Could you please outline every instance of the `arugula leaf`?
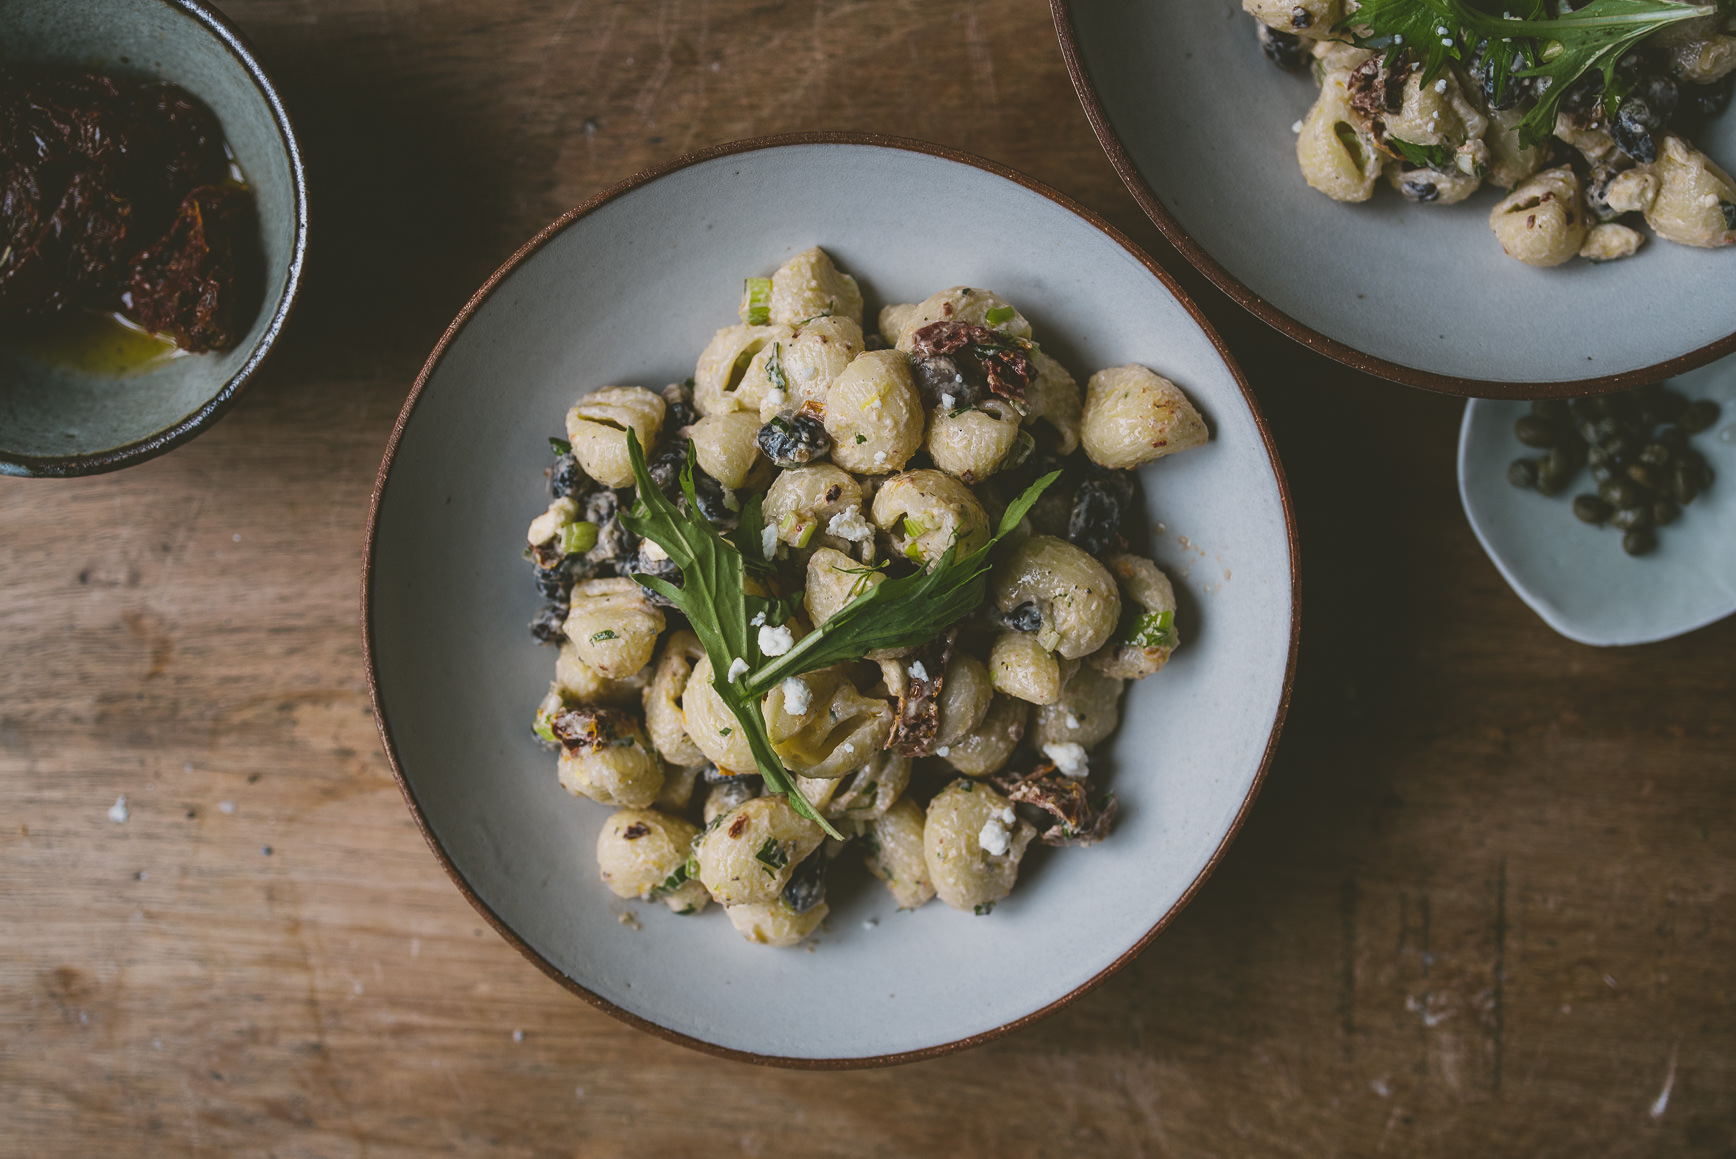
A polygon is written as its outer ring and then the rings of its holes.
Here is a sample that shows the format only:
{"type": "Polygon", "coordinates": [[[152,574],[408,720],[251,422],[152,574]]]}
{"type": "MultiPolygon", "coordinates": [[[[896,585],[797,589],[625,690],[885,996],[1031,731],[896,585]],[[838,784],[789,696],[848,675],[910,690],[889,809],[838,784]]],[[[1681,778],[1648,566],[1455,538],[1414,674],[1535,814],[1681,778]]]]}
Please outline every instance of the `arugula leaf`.
{"type": "Polygon", "coordinates": [[[1421,145],[1388,135],[1384,143],[1403,160],[1418,168],[1452,174],[1456,169],[1453,150],[1444,145],[1421,145]]]}
{"type": "Polygon", "coordinates": [[[1056,470],[1037,480],[1006,509],[993,538],[961,560],[957,558],[957,545],[953,543],[930,569],[868,586],[782,656],[751,672],[742,684],[748,695],[762,695],[785,679],[847,660],[856,660],[877,649],[897,648],[930,640],[984,603],[990,551],[1016,526],[1041,495],[1061,474],[1056,470]]]}
{"type": "Polygon", "coordinates": [[[1483,52],[1497,95],[1515,77],[1533,80],[1539,98],[1520,123],[1520,143],[1529,146],[1548,139],[1553,133],[1559,103],[1573,83],[1596,67],[1602,72],[1606,87],[1613,85],[1616,63],[1637,43],[1668,25],[1716,13],[1717,6],[1662,0],[1597,0],[1551,19],[1537,0],[1506,3],[1502,15],[1484,11],[1465,0],[1364,0],[1359,9],[1340,22],[1334,31],[1348,31],[1357,46],[1385,50],[1389,56],[1408,49],[1421,58],[1424,82],[1434,79],[1450,62],[1468,66],[1483,52]]]}
{"type": "Polygon", "coordinates": [[[840,835],[793,786],[790,775],[771,744],[758,693],[749,693],[741,681],[730,681],[728,673],[738,658],[751,666],[764,661],[750,617],[757,611],[771,611],[772,601],[746,595],[744,555],[735,544],[724,538],[701,515],[694,482],[695,457],[691,442],[680,480],[686,511],[671,503],[650,477],[636,433],[629,429],[626,440],[637,489],[634,507],[620,515],[622,523],[631,531],[658,544],[683,574],[681,588],[657,576],[634,575],[635,581],[667,598],[684,613],[713,665],[713,686],[742,727],[768,792],[784,795],[793,809],[837,839],[840,835]]]}

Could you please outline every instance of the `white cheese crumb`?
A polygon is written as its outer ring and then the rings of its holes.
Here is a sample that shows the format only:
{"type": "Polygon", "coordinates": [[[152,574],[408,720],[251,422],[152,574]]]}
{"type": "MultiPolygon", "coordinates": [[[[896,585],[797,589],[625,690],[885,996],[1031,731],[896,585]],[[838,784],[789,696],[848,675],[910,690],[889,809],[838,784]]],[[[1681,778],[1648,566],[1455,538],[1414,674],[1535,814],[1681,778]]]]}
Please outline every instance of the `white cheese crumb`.
{"type": "Polygon", "coordinates": [[[785,392],[779,389],[773,388],[764,395],[763,405],[768,405],[775,408],[781,408],[787,402],[787,396],[785,392]]]}
{"type": "Polygon", "coordinates": [[[1083,746],[1075,742],[1042,745],[1042,751],[1055,765],[1058,771],[1067,776],[1076,778],[1086,776],[1088,772],[1088,759],[1086,751],[1083,746]]]}
{"type": "Polygon", "coordinates": [[[778,541],[778,534],[776,525],[772,523],[767,523],[762,530],[762,553],[765,559],[770,560],[775,557],[778,541]]]}
{"type": "Polygon", "coordinates": [[[117,824],[126,822],[129,816],[127,808],[125,795],[120,795],[107,812],[108,819],[117,824]]]}
{"type": "Polygon", "coordinates": [[[229,801],[224,801],[219,803],[218,807],[220,812],[226,815],[230,815],[235,813],[236,807],[234,803],[229,801]]]}
{"type": "Polygon", "coordinates": [[[1292,133],[1299,135],[1304,128],[1303,121],[1299,119],[1292,124],[1291,129],[1292,133]]]}
{"type": "Polygon", "coordinates": [[[951,411],[955,405],[955,397],[950,393],[942,393],[940,400],[942,410],[951,411]]]}
{"type": "Polygon", "coordinates": [[[955,383],[960,383],[961,385],[964,381],[961,373],[956,373],[954,379],[955,383]]]}
{"type": "Polygon", "coordinates": [[[760,627],[766,624],[766,613],[763,611],[757,613],[750,621],[750,626],[755,627],[760,627]]]}
{"type": "Polygon", "coordinates": [[[883,465],[887,462],[888,458],[887,452],[883,451],[876,451],[873,458],[873,462],[877,466],[883,465]]]}
{"type": "Polygon", "coordinates": [[[787,626],[773,626],[767,625],[759,627],[758,636],[758,643],[761,650],[768,657],[780,656],[790,651],[794,644],[793,634],[787,626]]]}
{"type": "Polygon", "coordinates": [[[852,506],[832,516],[828,522],[827,533],[854,542],[863,542],[873,538],[873,528],[864,517],[860,508],[852,506]]]}
{"type": "Polygon", "coordinates": [[[926,668],[920,660],[911,663],[908,667],[908,672],[911,679],[926,681],[930,678],[926,668]]]}
{"type": "Polygon", "coordinates": [[[512,1033],[512,1040],[516,1043],[521,1043],[524,1038],[524,1032],[520,1029],[515,1029],[512,1033]]]}
{"type": "Polygon", "coordinates": [[[780,685],[783,694],[784,710],[792,716],[801,716],[807,714],[811,701],[811,688],[799,677],[788,677],[780,685]]]}
{"type": "Polygon", "coordinates": [[[943,757],[949,756],[950,752],[950,746],[941,746],[935,749],[935,755],[943,757]]]}
{"type": "Polygon", "coordinates": [[[1066,727],[1070,730],[1078,730],[1080,727],[1080,722],[1074,714],[1068,713],[1065,718],[1066,727]]]}
{"type": "Polygon", "coordinates": [[[1010,832],[1006,824],[997,816],[991,816],[984,824],[978,835],[979,844],[983,851],[995,856],[1006,855],[1010,847],[1010,832]]]}
{"type": "Polygon", "coordinates": [[[749,671],[749,666],[745,659],[737,657],[732,662],[727,671],[726,678],[729,683],[733,683],[749,671]]]}
{"type": "Polygon", "coordinates": [[[862,928],[866,930],[876,928],[878,924],[878,919],[870,917],[862,922],[862,928]]]}
{"type": "Polygon", "coordinates": [[[1448,86],[1447,80],[1443,77],[1437,81],[1434,87],[1436,92],[1444,94],[1447,90],[1448,86]]]}

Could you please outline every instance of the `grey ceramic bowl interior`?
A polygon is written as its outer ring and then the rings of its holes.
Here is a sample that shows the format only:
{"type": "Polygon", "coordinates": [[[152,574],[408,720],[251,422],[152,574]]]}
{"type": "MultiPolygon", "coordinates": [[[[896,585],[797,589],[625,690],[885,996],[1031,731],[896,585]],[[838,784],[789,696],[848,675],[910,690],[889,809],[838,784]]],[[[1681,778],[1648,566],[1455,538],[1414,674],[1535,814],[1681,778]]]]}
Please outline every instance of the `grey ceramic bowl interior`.
{"type": "Polygon", "coordinates": [[[568,987],[632,1022],[689,1044],[756,1060],[820,1066],[895,1060],[967,1044],[1051,1009],[1127,960],[1187,900],[1226,844],[1262,777],[1286,699],[1296,630],[1289,506],[1273,452],[1233,362],[1150,260],[1052,194],[957,154],[908,143],[825,137],[729,146],[636,179],[556,222],[484,287],[430,358],[382,467],[369,543],[363,627],[383,738],[413,811],[458,884],[505,936],[568,987]],[[525,626],[539,604],[521,555],[525,522],[544,505],[548,443],[575,397],[606,383],[658,385],[688,377],[713,330],[732,323],[742,283],[812,244],[823,245],[877,303],[917,299],[955,283],[995,288],[1027,312],[1043,345],[1078,373],[1135,360],[1180,382],[1211,421],[1210,446],[1156,463],[1143,472],[1152,515],[1169,529],[1153,546],[1180,589],[1183,646],[1167,669],[1133,689],[1118,742],[1101,770],[1125,803],[1115,834],[1099,846],[1034,859],[1014,895],[983,919],[935,904],[904,914],[876,882],[833,891],[831,917],[809,953],[749,946],[715,908],[694,919],[614,899],[599,881],[593,845],[609,809],[569,797],[556,782],[554,759],[529,733],[530,714],[552,680],[553,652],[532,642],[525,626]],[[616,913],[632,908],[644,928],[623,927],[616,913]]]}
{"type": "Polygon", "coordinates": [[[262,230],[266,290],[258,314],[244,339],[232,351],[176,358],[145,372],[121,376],[98,375],[46,364],[0,347],[0,473],[45,476],[83,474],[116,469],[157,455],[194,434],[225,408],[258,365],[283,326],[299,283],[306,242],[306,194],[301,159],[289,119],[273,87],[239,33],[211,8],[189,0],[0,0],[0,63],[58,65],[175,82],[204,100],[219,118],[235,158],[255,192],[262,230]]]}
{"type": "Polygon", "coordinates": [[[1713,486],[1684,509],[1679,521],[1658,531],[1659,548],[1643,558],[1629,558],[1620,549],[1620,533],[1580,523],[1571,513],[1571,498],[1594,487],[1583,470],[1573,486],[1555,498],[1512,487],[1505,479],[1506,468],[1516,457],[1537,455],[1517,442],[1512,424],[1529,410],[1523,402],[1477,399],[1467,405],[1461,429],[1458,458],[1459,488],[1467,518],[1489,557],[1517,594],[1557,632],[1581,643],[1600,646],[1642,644],[1676,636],[1736,613],[1736,358],[1728,358],[1671,380],[1688,397],[1715,399],[1722,407],[1718,424],[1694,438],[1693,445],[1705,455],[1716,473],[1713,486]]]}
{"type": "MultiPolygon", "coordinates": [[[[1247,308],[1294,338],[1353,366],[1410,384],[1462,394],[1527,397],[1611,389],[1652,381],[1736,350],[1736,249],[1700,250],[1652,240],[1636,257],[1602,267],[1581,260],[1553,270],[1532,269],[1507,257],[1487,227],[1487,215],[1500,193],[1487,189],[1456,208],[1412,204],[1382,185],[1368,204],[1341,205],[1307,187],[1296,165],[1293,123],[1304,116],[1318,92],[1310,77],[1284,72],[1265,61],[1239,0],[1051,0],[1076,87],[1109,156],[1144,209],[1193,263],[1247,308]]],[[[1736,164],[1736,113],[1720,117],[1697,142],[1726,167],[1736,164]]]]}

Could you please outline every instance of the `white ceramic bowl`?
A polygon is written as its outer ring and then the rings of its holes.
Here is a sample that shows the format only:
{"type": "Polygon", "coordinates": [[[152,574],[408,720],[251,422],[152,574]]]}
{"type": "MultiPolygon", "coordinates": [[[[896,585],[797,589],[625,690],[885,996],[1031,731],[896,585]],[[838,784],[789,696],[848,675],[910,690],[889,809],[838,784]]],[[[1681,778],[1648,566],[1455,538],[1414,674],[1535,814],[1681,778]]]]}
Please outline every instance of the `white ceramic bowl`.
{"type": "Polygon", "coordinates": [[[1517,442],[1513,422],[1530,411],[1526,403],[1476,399],[1467,404],[1461,428],[1458,455],[1459,490],[1468,521],[1489,557],[1522,600],[1559,633],[1581,643],[1600,646],[1641,644],[1677,636],[1736,613],[1736,358],[1728,358],[1674,379],[1672,385],[1690,398],[1712,398],[1722,406],[1718,423],[1692,441],[1715,470],[1714,485],[1685,508],[1678,523],[1658,530],[1659,547],[1647,556],[1632,559],[1621,552],[1619,532],[1580,523],[1571,512],[1572,497],[1593,489],[1583,469],[1573,486],[1553,498],[1511,486],[1504,475],[1513,459],[1539,454],[1517,442]]]}
{"type": "MultiPolygon", "coordinates": [[[[1286,73],[1264,60],[1250,18],[1235,0],[1051,0],[1069,71],[1098,137],[1130,191],[1171,242],[1220,288],[1262,319],[1312,348],[1361,370],[1416,386],[1479,397],[1533,397],[1584,394],[1633,386],[1685,371],[1736,349],[1736,249],[1705,251],[1653,240],[1635,257],[1603,267],[1580,261],[1551,270],[1532,269],[1506,256],[1486,225],[1498,192],[1488,189],[1456,207],[1413,205],[1383,186],[1365,205],[1338,204],[1308,187],[1297,168],[1292,124],[1306,113],[1318,91],[1308,76],[1286,73]]],[[[1696,141],[1726,167],[1736,164],[1736,113],[1727,113],[1696,141]]]]}
{"type": "Polygon", "coordinates": [[[552,224],[490,279],[440,341],[406,404],[380,473],[369,534],[363,627],[382,738],[413,812],[454,880],[497,929],[552,976],[609,1012],[678,1041],[738,1057],[816,1067],[895,1061],[967,1045],[1053,1009],[1123,964],[1176,913],[1214,864],[1248,808],[1272,752],[1287,696],[1296,638],[1293,531],[1277,458],[1238,372],[1215,337],[1154,264],[1086,212],[1009,171],[928,145],[827,135],[729,145],[656,169],[601,195],[552,224]],[[1213,427],[1210,446],[1159,462],[1144,472],[1151,513],[1169,526],[1155,553],[1178,579],[1184,645],[1166,671],[1136,687],[1105,775],[1124,802],[1116,831],[1100,846],[1034,858],[1014,895],[983,919],[934,904],[903,914],[876,882],[833,890],[831,918],[809,953],[748,945],[715,909],[693,919],[614,899],[599,881],[593,846],[608,809],[567,796],[528,724],[554,665],[525,629],[539,602],[520,554],[526,518],[546,503],[547,440],[576,396],[605,383],[661,384],[687,377],[713,329],[732,322],[742,280],[817,242],[863,283],[871,308],[960,283],[994,287],[1026,311],[1045,346],[1078,372],[1133,360],[1152,365],[1184,386],[1213,427]],[[643,928],[623,927],[616,914],[632,907],[643,928]]]}

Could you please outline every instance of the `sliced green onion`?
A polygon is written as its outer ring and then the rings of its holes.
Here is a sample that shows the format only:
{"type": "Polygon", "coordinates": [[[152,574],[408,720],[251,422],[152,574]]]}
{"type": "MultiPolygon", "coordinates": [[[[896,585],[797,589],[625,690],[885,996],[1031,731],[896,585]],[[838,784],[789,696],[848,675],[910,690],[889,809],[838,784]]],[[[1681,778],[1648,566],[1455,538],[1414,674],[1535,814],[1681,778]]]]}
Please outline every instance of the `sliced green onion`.
{"type": "Polygon", "coordinates": [[[1126,641],[1133,646],[1142,648],[1163,647],[1172,644],[1174,640],[1173,626],[1173,611],[1165,611],[1148,613],[1140,617],[1126,641]]]}
{"type": "Polygon", "coordinates": [[[563,555],[582,554],[593,549],[597,545],[599,529],[596,524],[586,521],[580,521],[562,526],[560,533],[560,547],[563,555]]]}
{"type": "Polygon", "coordinates": [[[998,326],[1013,319],[1017,311],[1009,305],[988,309],[985,314],[985,321],[991,326],[998,326]]]}
{"type": "Polygon", "coordinates": [[[781,343],[774,343],[773,350],[766,363],[766,370],[767,376],[774,388],[780,391],[787,391],[788,387],[787,377],[781,365],[781,343]]]}
{"type": "Polygon", "coordinates": [[[537,736],[551,744],[558,744],[559,740],[553,732],[551,724],[548,719],[540,713],[533,725],[533,730],[537,736]]]}
{"type": "Polygon", "coordinates": [[[771,278],[747,278],[744,282],[744,303],[740,314],[748,325],[767,325],[770,321],[770,303],[772,284],[771,278]]]}

